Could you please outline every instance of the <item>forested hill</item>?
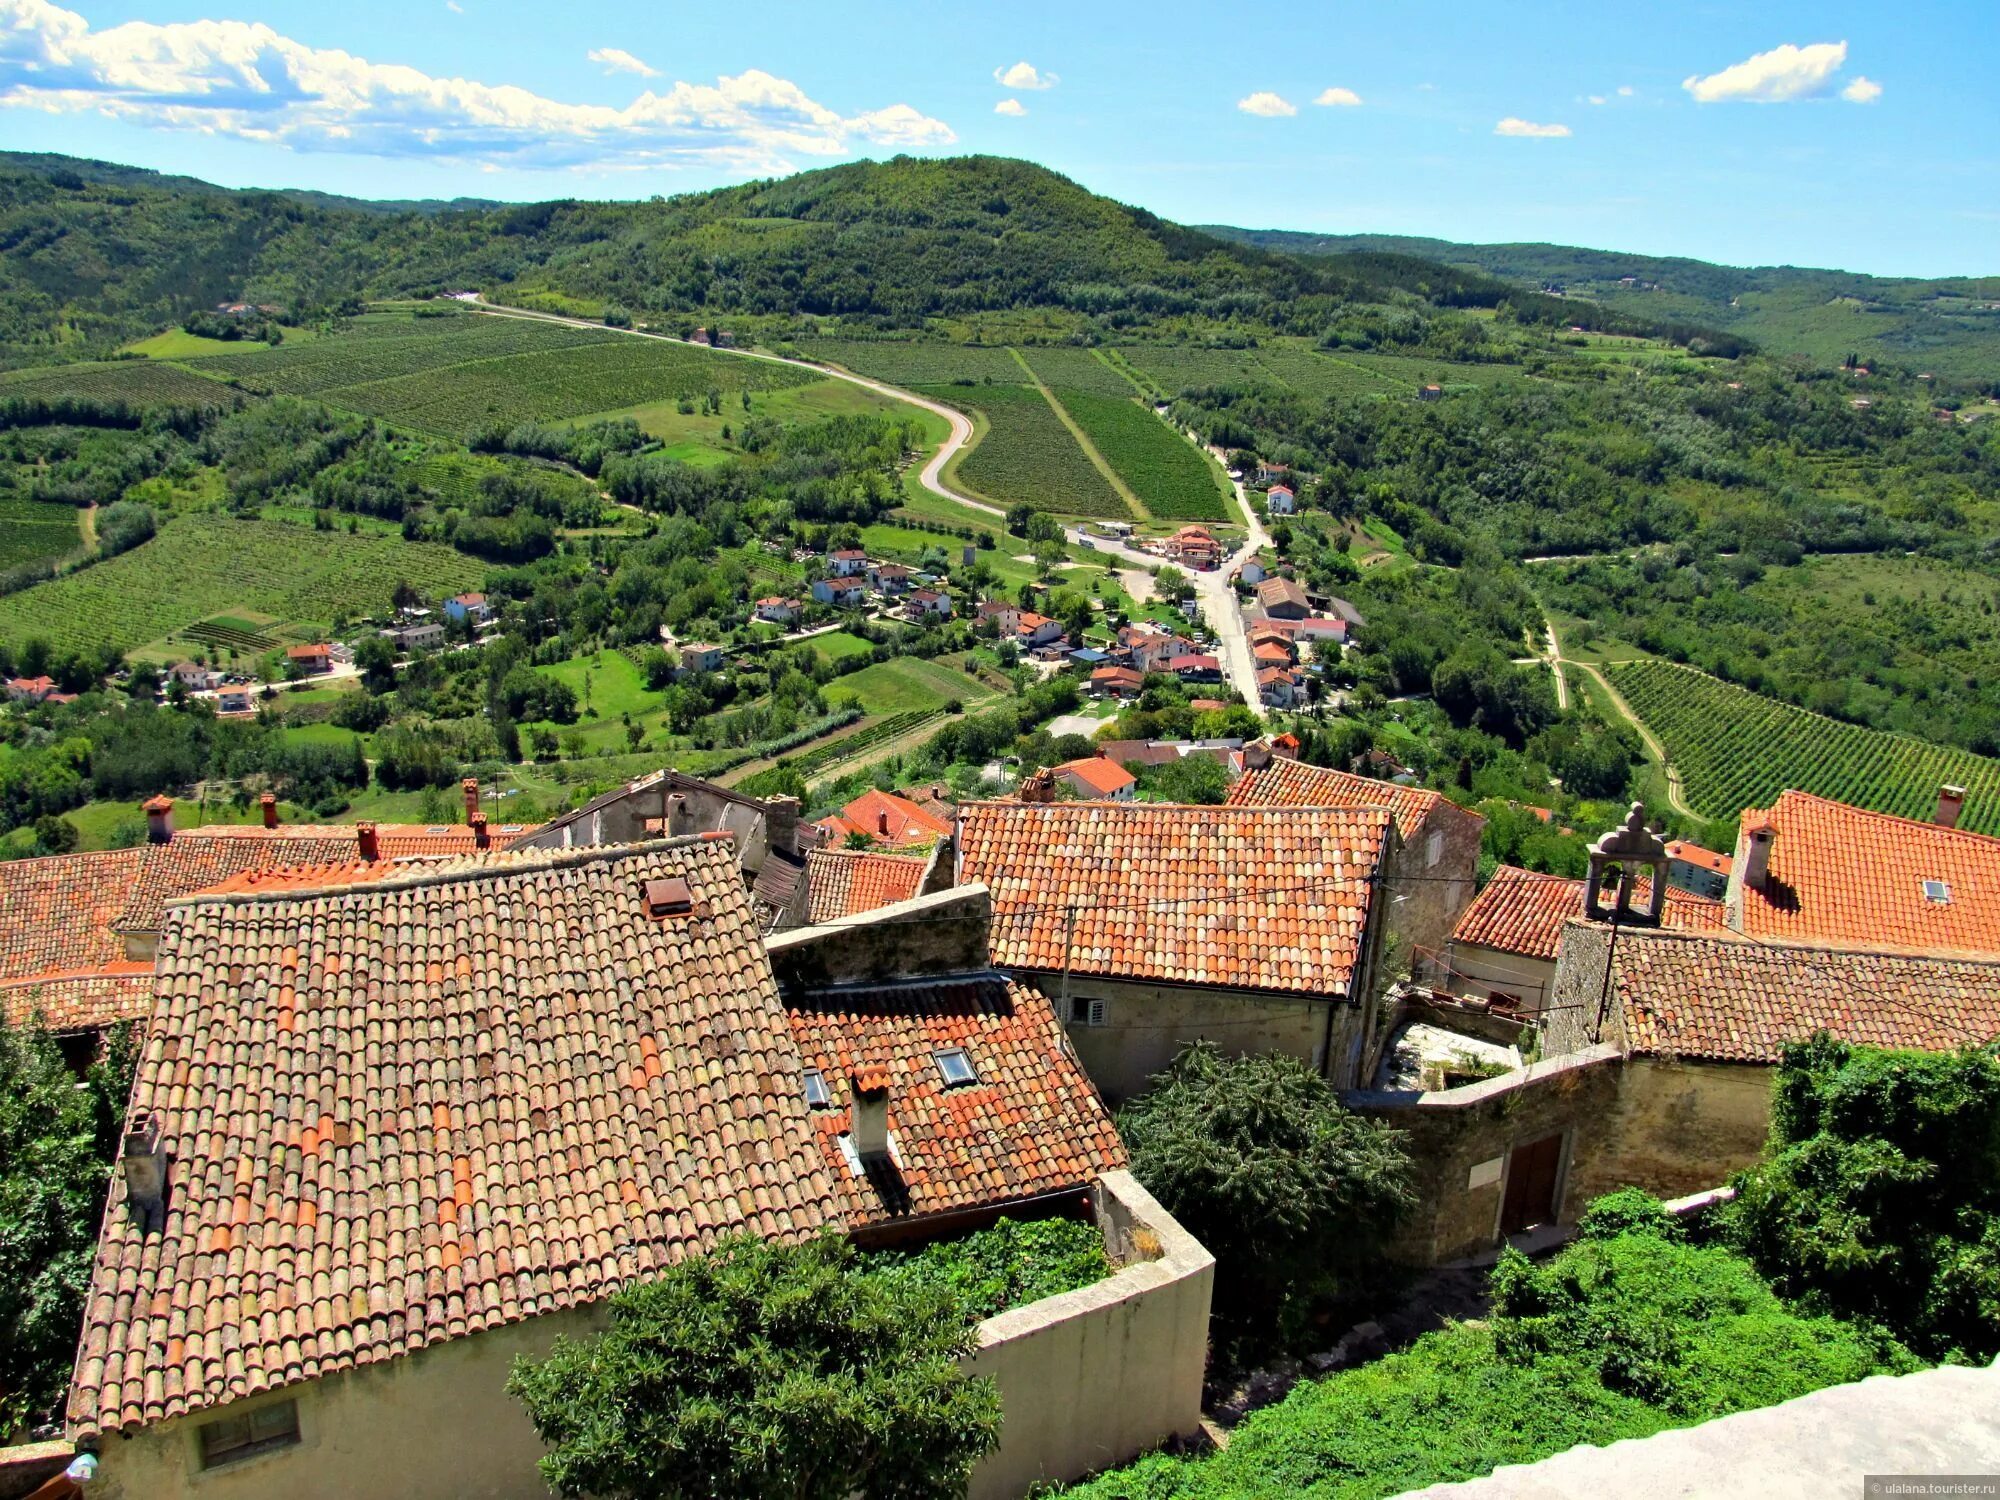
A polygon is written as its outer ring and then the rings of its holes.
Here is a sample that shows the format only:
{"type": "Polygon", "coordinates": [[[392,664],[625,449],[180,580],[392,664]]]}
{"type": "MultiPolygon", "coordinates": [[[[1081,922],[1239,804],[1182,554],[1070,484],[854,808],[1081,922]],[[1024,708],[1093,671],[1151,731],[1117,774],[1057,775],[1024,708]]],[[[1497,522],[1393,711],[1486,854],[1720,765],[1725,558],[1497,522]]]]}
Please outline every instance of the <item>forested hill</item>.
{"type": "MultiPolygon", "coordinates": [[[[13,156],[0,159],[0,352],[12,364],[97,355],[229,298],[276,305],[297,320],[347,299],[475,287],[504,300],[596,315],[612,307],[640,316],[840,316],[904,328],[970,314],[1054,308],[1112,329],[1180,325],[1194,334],[1288,332],[1316,337],[1355,304],[1486,308],[1510,301],[1519,315],[1549,321],[1570,315],[1565,306],[1483,273],[1387,252],[1304,258],[1220,239],[1112,201],[1032,163],[985,157],[859,163],[664,200],[513,205],[370,205],[287,192],[241,191],[66,158],[13,156]]],[[[1701,331],[1649,325],[1644,330],[1689,339],[1701,331]]]]}
{"type": "Polygon", "coordinates": [[[1876,277],[1847,271],[1786,266],[1734,267],[1696,260],[1534,243],[1471,244],[1419,237],[1361,234],[1342,235],[1205,226],[1215,236],[1279,253],[1311,257],[1383,253],[1426,259],[1497,277],[1519,288],[1559,287],[1569,296],[1635,314],[1700,323],[1745,335],[1772,352],[1801,354],[1823,363],[1839,362],[1848,353],[1982,381],[2000,381],[2000,275],[1933,279],[1876,277]]]}

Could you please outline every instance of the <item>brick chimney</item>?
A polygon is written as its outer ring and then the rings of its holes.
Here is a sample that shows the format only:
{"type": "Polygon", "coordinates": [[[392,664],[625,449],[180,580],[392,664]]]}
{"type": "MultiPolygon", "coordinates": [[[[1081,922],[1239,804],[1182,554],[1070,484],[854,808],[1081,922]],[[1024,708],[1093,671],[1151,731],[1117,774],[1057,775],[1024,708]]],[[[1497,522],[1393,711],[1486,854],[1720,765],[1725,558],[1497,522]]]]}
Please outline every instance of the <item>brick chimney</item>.
{"type": "Polygon", "coordinates": [[[768,849],[789,854],[796,852],[797,831],[801,808],[799,800],[791,796],[777,796],[765,801],[766,841],[768,849]]]}
{"type": "Polygon", "coordinates": [[[480,814],[480,787],[477,778],[468,777],[463,779],[461,784],[465,802],[466,822],[471,824],[480,814]]]}
{"type": "Polygon", "coordinates": [[[1966,798],[1966,788],[1946,783],[1939,788],[1934,823],[1945,828],[1957,828],[1966,798]]]}
{"type": "Polygon", "coordinates": [[[878,809],[877,822],[877,832],[879,836],[886,837],[889,833],[889,814],[887,808],[878,809]]]}
{"type": "Polygon", "coordinates": [[[363,863],[374,863],[380,859],[380,852],[377,825],[372,822],[361,822],[356,825],[358,856],[363,863]]]}
{"type": "Polygon", "coordinates": [[[260,803],[263,825],[267,829],[276,829],[279,825],[277,799],[273,793],[268,792],[261,794],[260,803]]]}
{"type": "Polygon", "coordinates": [[[1017,793],[1021,802],[1035,804],[1051,804],[1057,800],[1057,785],[1053,772],[1046,767],[1032,773],[1021,782],[1017,793]]]}
{"type": "Polygon", "coordinates": [[[174,802],[163,794],[152,797],[142,805],[148,821],[148,843],[163,845],[171,842],[174,836],[173,813],[174,802]]]}
{"type": "Polygon", "coordinates": [[[1763,890],[1769,878],[1769,862],[1777,831],[1767,811],[1753,811],[1745,814],[1742,826],[1744,849],[1742,881],[1746,887],[1763,890]]]}
{"type": "Polygon", "coordinates": [[[152,1111],[140,1110],[131,1115],[123,1140],[120,1155],[120,1167],[126,1183],[128,1208],[143,1230],[157,1225],[163,1210],[167,1164],[159,1116],[152,1111]]]}
{"type": "Polygon", "coordinates": [[[890,1084],[887,1071],[880,1066],[870,1065],[860,1069],[850,1079],[852,1098],[850,1138],[857,1155],[864,1160],[886,1156],[889,1152],[888,1119],[890,1084]]]}

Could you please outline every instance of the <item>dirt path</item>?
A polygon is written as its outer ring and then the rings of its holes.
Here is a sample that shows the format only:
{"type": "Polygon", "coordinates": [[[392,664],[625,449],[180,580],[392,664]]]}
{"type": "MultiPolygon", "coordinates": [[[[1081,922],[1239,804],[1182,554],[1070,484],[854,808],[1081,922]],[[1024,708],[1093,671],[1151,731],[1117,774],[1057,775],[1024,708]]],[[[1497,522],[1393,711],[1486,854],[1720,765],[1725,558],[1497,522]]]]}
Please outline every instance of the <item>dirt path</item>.
{"type": "Polygon", "coordinates": [[[79,528],[83,546],[86,553],[94,553],[98,546],[97,517],[97,506],[92,505],[79,508],[79,528]]]}
{"type": "MultiPolygon", "coordinates": [[[[1593,664],[1561,657],[1559,643],[1552,624],[1547,624],[1551,666],[1557,667],[1558,683],[1562,680],[1560,666],[1565,665],[1587,674],[1603,692],[1606,702],[1636,730],[1649,752],[1661,767],[1666,784],[1669,804],[1678,814],[1701,821],[1705,816],[1687,804],[1683,791],[1681,775],[1671,762],[1664,744],[1636,713],[1602,670],[1593,664]]],[[[1567,693],[1559,690],[1559,701],[1566,707],[1567,693]]]]}

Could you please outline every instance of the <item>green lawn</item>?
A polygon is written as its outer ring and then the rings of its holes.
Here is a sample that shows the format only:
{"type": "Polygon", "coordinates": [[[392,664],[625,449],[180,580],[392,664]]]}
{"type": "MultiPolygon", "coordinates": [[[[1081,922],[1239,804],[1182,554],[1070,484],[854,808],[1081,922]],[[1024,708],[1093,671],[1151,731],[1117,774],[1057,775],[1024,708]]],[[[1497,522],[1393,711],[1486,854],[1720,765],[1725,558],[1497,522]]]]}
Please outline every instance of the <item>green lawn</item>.
{"type": "Polygon", "coordinates": [[[823,662],[831,665],[859,656],[867,656],[874,647],[866,640],[845,631],[839,631],[813,637],[810,644],[816,656],[823,662]]]}
{"type": "Polygon", "coordinates": [[[648,689],[638,667],[621,652],[606,650],[536,669],[542,673],[568,685],[576,695],[579,716],[587,717],[593,709],[598,718],[618,721],[628,712],[636,718],[659,710],[663,695],[648,689]]]}
{"type": "Polygon", "coordinates": [[[869,713],[883,715],[940,708],[954,698],[969,706],[994,696],[994,689],[960,671],[940,663],[913,658],[900,658],[870,666],[834,681],[824,692],[830,706],[852,701],[869,713]]]}
{"type": "MultiPolygon", "coordinates": [[[[636,421],[643,431],[664,440],[667,455],[694,464],[720,464],[742,454],[735,440],[746,418],[765,418],[792,425],[834,416],[864,414],[910,418],[924,415],[920,410],[842,380],[826,378],[802,385],[750,392],[750,409],[745,411],[740,395],[732,391],[724,397],[719,414],[680,412],[677,397],[575,418],[577,424],[625,417],[636,421]]],[[[934,442],[942,439],[943,419],[928,418],[940,430],[934,442]]]]}

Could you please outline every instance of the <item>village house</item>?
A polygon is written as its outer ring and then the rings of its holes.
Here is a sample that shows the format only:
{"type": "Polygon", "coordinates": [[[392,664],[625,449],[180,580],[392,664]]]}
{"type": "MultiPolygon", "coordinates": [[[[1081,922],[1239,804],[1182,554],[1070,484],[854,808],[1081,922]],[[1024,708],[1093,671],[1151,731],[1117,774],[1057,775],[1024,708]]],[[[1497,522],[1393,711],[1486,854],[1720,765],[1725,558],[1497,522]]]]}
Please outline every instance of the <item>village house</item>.
{"type": "Polygon", "coordinates": [[[44,701],[56,693],[56,682],[46,674],[33,677],[19,677],[8,679],[5,686],[7,697],[10,701],[36,703],[44,701]]]}
{"type": "Polygon", "coordinates": [[[875,850],[831,847],[814,848],[806,854],[807,923],[813,925],[843,920],[913,899],[950,884],[950,865],[941,843],[922,855],[902,855],[875,850]]]}
{"type": "Polygon", "coordinates": [[[1259,669],[1256,674],[1260,701],[1268,707],[1288,708],[1305,698],[1303,682],[1294,671],[1287,667],[1266,666],[1259,669]]]}
{"type": "Polygon", "coordinates": [[[1351,602],[1333,595],[1326,600],[1326,613],[1331,616],[1345,623],[1350,631],[1365,627],[1366,622],[1360,612],[1351,602]]]}
{"type": "Polygon", "coordinates": [[[879,593],[893,597],[907,592],[912,586],[913,570],[905,565],[894,563],[871,564],[867,575],[870,588],[879,593]]]}
{"type": "Polygon", "coordinates": [[[237,717],[255,714],[256,710],[251,687],[243,685],[232,685],[219,688],[214,699],[217,717],[237,717]]]}
{"type": "Polygon", "coordinates": [[[1717,853],[1685,840],[1667,842],[1668,880],[1672,886],[1709,899],[1722,900],[1726,895],[1732,860],[1730,856],[1717,853]]]}
{"type": "Polygon", "coordinates": [[[981,1500],[1087,1472],[1192,1427],[1198,1408],[1211,1261],[1130,1179],[1111,1120],[1067,1052],[1047,1000],[1031,986],[987,971],[984,892],[947,895],[926,933],[933,961],[913,972],[893,962],[908,927],[804,929],[766,955],[728,842],[699,838],[537,855],[371,883],[206,897],[178,908],[168,931],[121,1157],[121,1187],[103,1223],[69,1407],[69,1437],[99,1454],[93,1490],[115,1497],[347,1497],[392,1483],[419,1493],[541,1496],[540,1439],[506,1382],[516,1359],[603,1328],[605,1299],[738,1231],[789,1244],[829,1230],[870,1246],[973,1229],[1011,1207],[1097,1218],[1116,1265],[1145,1266],[1093,1298],[1051,1299],[980,1327],[968,1368],[995,1376],[1008,1426],[972,1484],[981,1500]],[[384,952],[378,934],[393,927],[409,941],[384,952]]]}
{"type": "Polygon", "coordinates": [[[1296,508],[1296,500],[1294,492],[1289,486],[1282,484],[1273,484],[1266,493],[1267,512],[1272,515],[1289,515],[1294,513],[1296,508]]]}
{"type": "Polygon", "coordinates": [[[951,818],[921,804],[918,800],[872,788],[846,804],[839,813],[823,819],[816,825],[827,839],[837,844],[856,834],[891,848],[927,847],[952,835],[951,818]]]}
{"type": "Polygon", "coordinates": [[[858,549],[840,549],[832,552],[828,558],[829,571],[832,576],[838,578],[861,577],[868,571],[869,561],[865,551],[858,549]]]}
{"type": "Polygon", "coordinates": [[[1426,384],[1419,387],[1416,394],[1419,401],[1426,402],[1433,402],[1441,399],[1443,394],[1442,386],[1435,384],[1426,384]]]}
{"type": "Polygon", "coordinates": [[[1065,638],[1061,621],[1030,610],[1021,609],[1014,612],[1013,636],[1023,650],[1055,644],[1065,638]]]}
{"type": "Polygon", "coordinates": [[[332,665],[332,654],[330,645],[325,642],[288,647],[286,651],[287,665],[306,675],[318,675],[329,671],[332,665]]]}
{"type": "Polygon", "coordinates": [[[1266,618],[1300,620],[1306,618],[1311,612],[1305,591],[1295,580],[1283,577],[1266,578],[1257,588],[1258,603],[1266,618]]]}
{"type": "Polygon", "coordinates": [[[1134,797],[1137,783],[1134,775],[1121,764],[1107,756],[1100,750],[1098,755],[1071,761],[1049,768],[1049,774],[1079,800],[1132,801],[1134,797]]]}
{"type": "Polygon", "coordinates": [[[908,619],[919,622],[928,619],[950,619],[953,613],[953,602],[948,594],[937,589],[919,588],[910,593],[905,603],[903,612],[908,619]]]}
{"type": "Polygon", "coordinates": [[[1390,898],[1384,926],[1398,947],[1398,964],[1415,970],[1434,962],[1445,948],[1460,913],[1473,898],[1485,819],[1437,793],[1298,762],[1276,745],[1259,742],[1245,747],[1246,772],[1229,790],[1229,805],[1243,807],[1380,808],[1394,815],[1399,837],[1387,856],[1384,871],[1390,898]]]}
{"type": "Polygon", "coordinates": [[[1218,658],[1208,653],[1189,652],[1172,657],[1166,664],[1165,669],[1183,681],[1218,681],[1221,677],[1221,665],[1218,658]]]}
{"type": "Polygon", "coordinates": [[[447,637],[444,624],[434,620],[424,619],[397,624],[383,629],[380,634],[401,652],[407,653],[416,650],[434,649],[442,645],[447,637]]]}
{"type": "Polygon", "coordinates": [[[1059,1002],[1078,1056],[1098,1087],[1113,1100],[1135,1095],[1185,1044],[1205,1037],[1231,1052],[1284,1052],[1307,1061],[1341,1087],[1355,1082],[1373,1022],[1376,961],[1385,903],[1374,899],[1376,882],[1396,840],[1390,815],[1381,809],[1209,807],[1103,801],[1057,802],[1055,778],[1042,773],[1023,783],[1018,801],[969,804],[960,814],[957,878],[984,883],[993,893],[992,961],[1005,972],[1034,977],[1059,1002]]]}
{"type": "Polygon", "coordinates": [[[1281,463],[1260,461],[1254,470],[1252,481],[1252,488],[1266,489],[1271,486],[1284,484],[1289,481],[1291,473],[1289,466],[1281,463]]]}
{"type": "Polygon", "coordinates": [[[802,608],[798,600],[781,596],[768,596],[755,601],[754,616],[757,620],[768,623],[787,625],[797,620],[802,608]]]}
{"type": "Polygon", "coordinates": [[[814,580],[809,587],[810,596],[816,602],[841,609],[857,609],[866,606],[868,596],[864,582],[857,577],[836,577],[814,580]]]}
{"type": "Polygon", "coordinates": [[[1252,654],[1255,665],[1261,671],[1268,668],[1287,670],[1295,660],[1295,651],[1289,642],[1271,638],[1269,634],[1260,632],[1252,636],[1252,654]]]}
{"type": "Polygon", "coordinates": [[[223,673],[200,663],[185,660],[175,664],[170,670],[169,681],[178,683],[190,692],[209,691],[220,683],[223,673]]]}
{"type": "Polygon", "coordinates": [[[679,663],[676,673],[677,677],[693,674],[718,672],[725,666],[727,650],[721,645],[699,642],[678,643],[676,648],[679,663]]]}
{"type": "Polygon", "coordinates": [[[1271,576],[1261,560],[1253,556],[1246,560],[1236,575],[1236,579],[1246,585],[1255,586],[1271,576]]]}
{"type": "Polygon", "coordinates": [[[1094,696],[1124,699],[1136,698],[1144,688],[1144,674],[1130,667],[1112,665],[1097,667],[1090,675],[1088,686],[1094,696]]]}
{"type": "Polygon", "coordinates": [[[478,592],[469,592],[453,596],[445,600],[442,607],[445,617],[454,622],[469,622],[475,626],[485,624],[493,618],[493,611],[485,595],[478,592]]]}
{"type": "Polygon", "coordinates": [[[1223,554],[1220,543],[1206,527],[1192,524],[1180,527],[1174,535],[1162,543],[1163,553],[1172,561],[1185,568],[1197,571],[1211,571],[1220,566],[1223,554]]]}

